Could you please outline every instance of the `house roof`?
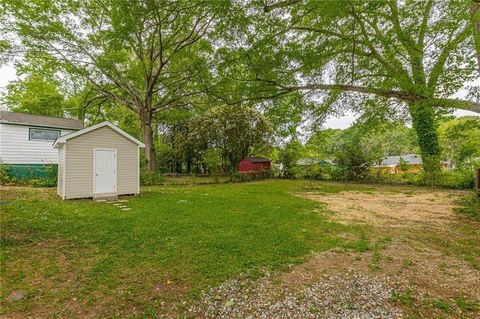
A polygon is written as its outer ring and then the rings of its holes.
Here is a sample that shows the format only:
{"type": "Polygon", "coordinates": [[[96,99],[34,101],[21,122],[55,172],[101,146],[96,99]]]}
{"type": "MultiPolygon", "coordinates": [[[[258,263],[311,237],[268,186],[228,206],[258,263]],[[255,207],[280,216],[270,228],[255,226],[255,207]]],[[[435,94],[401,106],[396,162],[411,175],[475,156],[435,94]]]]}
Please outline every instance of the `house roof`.
{"type": "Polygon", "coordinates": [[[319,164],[317,165],[332,165],[334,164],[333,160],[329,159],[324,159],[306,158],[302,158],[298,160],[297,160],[296,164],[300,166],[306,166],[319,164]]]}
{"type": "Polygon", "coordinates": [[[333,164],[333,165],[335,164],[333,160],[329,159],[324,159],[326,160],[320,160],[320,164],[324,165],[327,164],[333,164]]]}
{"type": "Polygon", "coordinates": [[[262,157],[248,157],[243,159],[249,160],[253,163],[261,163],[270,162],[270,160],[266,158],[262,157]]]}
{"type": "Polygon", "coordinates": [[[320,160],[319,159],[307,158],[302,158],[298,160],[297,160],[296,164],[302,166],[306,165],[304,166],[319,164],[320,160]]]}
{"type": "Polygon", "coordinates": [[[46,116],[42,116],[24,113],[5,111],[0,109],[0,123],[38,126],[45,127],[60,128],[73,129],[77,130],[83,128],[83,124],[82,121],[73,119],[50,117],[46,116]]]}
{"type": "Polygon", "coordinates": [[[111,123],[107,121],[105,121],[95,125],[82,129],[81,130],[64,135],[56,139],[52,147],[59,148],[63,144],[69,139],[82,135],[100,128],[104,127],[108,127],[129,140],[136,144],[140,147],[145,147],[144,143],[143,143],[132,136],[111,123]]]}
{"type": "Polygon", "coordinates": [[[403,158],[409,166],[410,165],[421,165],[422,163],[422,159],[420,155],[414,154],[403,154],[405,155],[393,156],[388,156],[383,159],[381,164],[377,167],[387,167],[396,166],[400,164],[400,159],[403,158]]]}

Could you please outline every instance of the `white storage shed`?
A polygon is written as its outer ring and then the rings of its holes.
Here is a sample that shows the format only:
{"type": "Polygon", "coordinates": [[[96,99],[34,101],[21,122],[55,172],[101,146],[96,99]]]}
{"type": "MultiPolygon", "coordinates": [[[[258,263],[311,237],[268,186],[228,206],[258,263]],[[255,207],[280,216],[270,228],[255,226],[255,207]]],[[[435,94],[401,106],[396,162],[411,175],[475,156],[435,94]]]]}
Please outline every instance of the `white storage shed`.
{"type": "Polygon", "coordinates": [[[140,190],[139,184],[140,178],[139,158],[140,148],[145,147],[143,143],[109,122],[103,122],[57,138],[53,146],[59,150],[58,161],[58,173],[57,194],[64,199],[85,198],[115,198],[119,195],[134,194],[139,194],[140,190]]]}

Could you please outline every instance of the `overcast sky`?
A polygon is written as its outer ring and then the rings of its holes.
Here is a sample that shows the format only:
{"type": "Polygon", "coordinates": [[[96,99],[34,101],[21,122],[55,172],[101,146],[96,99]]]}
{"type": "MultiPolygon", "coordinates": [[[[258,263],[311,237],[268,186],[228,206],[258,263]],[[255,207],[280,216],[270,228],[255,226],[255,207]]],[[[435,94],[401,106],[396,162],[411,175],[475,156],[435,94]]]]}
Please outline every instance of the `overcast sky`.
{"type": "MultiPolygon", "coordinates": [[[[332,117],[328,118],[324,126],[326,128],[335,128],[343,129],[349,127],[355,120],[355,114],[351,112],[347,112],[344,116],[338,117],[332,117]]],[[[11,81],[17,79],[15,68],[11,65],[7,65],[0,68],[0,92],[4,92],[6,85],[11,81]]],[[[456,110],[454,114],[457,116],[461,116],[472,115],[480,116],[479,114],[472,112],[460,110],[456,110]]],[[[459,92],[455,95],[458,97],[464,95],[464,92],[459,92]]],[[[471,84],[480,85],[480,79],[471,84]]],[[[4,108],[3,104],[1,108],[4,108]]]]}

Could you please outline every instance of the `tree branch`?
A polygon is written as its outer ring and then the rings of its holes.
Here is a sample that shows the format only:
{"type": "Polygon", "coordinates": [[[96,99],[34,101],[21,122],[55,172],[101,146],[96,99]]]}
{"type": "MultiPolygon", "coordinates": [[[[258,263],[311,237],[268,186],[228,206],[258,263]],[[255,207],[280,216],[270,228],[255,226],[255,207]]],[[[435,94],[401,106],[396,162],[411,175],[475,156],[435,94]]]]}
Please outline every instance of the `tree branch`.
{"type": "Polygon", "coordinates": [[[414,102],[423,100],[427,100],[439,106],[437,107],[448,107],[467,110],[480,113],[480,103],[464,100],[456,99],[430,98],[406,92],[394,90],[386,90],[382,89],[340,84],[304,84],[306,85],[288,87],[282,86],[279,91],[283,92],[287,92],[307,90],[321,90],[325,91],[334,90],[339,90],[349,92],[354,92],[366,94],[372,94],[390,98],[394,98],[406,102],[414,102]]]}
{"type": "MultiPolygon", "coordinates": [[[[409,76],[407,71],[399,64],[391,65],[386,58],[382,56],[375,47],[370,39],[370,35],[367,31],[366,25],[359,15],[355,11],[352,7],[352,14],[355,19],[359,24],[361,33],[364,39],[365,43],[371,52],[372,56],[382,65],[383,65],[389,74],[394,78],[398,76],[402,77],[406,82],[411,83],[411,80],[409,76]]],[[[399,81],[397,82],[401,83],[404,81],[399,81]]]]}
{"type": "Polygon", "coordinates": [[[443,107],[448,107],[457,109],[461,109],[471,111],[480,114],[480,103],[466,100],[456,99],[438,99],[434,98],[430,100],[434,103],[437,103],[443,107]]]}
{"type": "Polygon", "coordinates": [[[433,4],[433,0],[428,0],[425,7],[424,13],[422,18],[422,22],[420,28],[420,32],[417,41],[417,47],[422,48],[423,50],[424,44],[424,40],[428,25],[428,22],[433,4]]]}
{"type": "MultiPolygon", "coordinates": [[[[312,90],[322,90],[326,91],[333,90],[339,90],[344,91],[361,93],[368,94],[373,94],[389,98],[394,98],[405,101],[412,102],[420,99],[419,97],[410,93],[400,91],[392,90],[386,90],[375,88],[364,87],[360,86],[339,84],[304,84],[306,85],[286,87],[286,91],[287,90],[291,91],[312,90]]],[[[285,89],[280,88],[280,90],[285,90],[285,89]]]]}
{"type": "Polygon", "coordinates": [[[438,57],[430,73],[430,77],[428,80],[427,88],[428,87],[430,91],[434,93],[434,89],[436,86],[439,78],[441,74],[447,60],[451,52],[452,51],[469,36],[470,32],[469,28],[465,27],[462,31],[458,33],[456,37],[448,43],[447,43],[438,57]]]}

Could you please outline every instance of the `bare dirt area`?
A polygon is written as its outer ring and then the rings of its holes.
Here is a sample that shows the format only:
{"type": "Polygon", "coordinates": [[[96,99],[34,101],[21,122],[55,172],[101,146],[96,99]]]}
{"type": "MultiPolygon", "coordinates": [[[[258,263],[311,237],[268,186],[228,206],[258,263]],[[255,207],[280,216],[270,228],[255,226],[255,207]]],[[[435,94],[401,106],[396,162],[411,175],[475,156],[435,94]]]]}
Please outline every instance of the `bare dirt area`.
{"type": "MultiPolygon", "coordinates": [[[[396,291],[391,300],[400,304],[407,314],[419,317],[476,318],[480,316],[479,308],[480,294],[480,273],[477,260],[466,259],[464,250],[469,249],[469,244],[465,245],[464,240],[478,240],[479,225],[461,218],[455,213],[456,201],[464,192],[447,190],[413,189],[398,189],[386,187],[373,192],[363,192],[353,191],[334,194],[323,194],[305,193],[305,197],[325,204],[332,213],[331,218],[336,221],[347,224],[366,224],[372,229],[370,236],[374,241],[367,252],[344,254],[318,254],[298,270],[305,277],[310,272],[313,279],[318,272],[343,272],[352,270],[378,278],[396,291]],[[471,230],[470,234],[465,233],[465,226],[471,230]]],[[[296,278],[292,273],[286,276],[296,278]]]]}
{"type": "Polygon", "coordinates": [[[443,191],[417,190],[414,195],[411,190],[404,193],[392,192],[392,188],[384,192],[367,193],[355,191],[327,194],[306,193],[301,195],[309,199],[327,204],[328,208],[333,212],[332,218],[337,221],[349,224],[353,222],[358,223],[363,223],[374,226],[418,228],[418,227],[441,228],[449,227],[454,218],[455,199],[464,192],[452,191],[443,191]]]}
{"type": "Polygon", "coordinates": [[[297,195],[325,204],[332,220],[348,225],[365,225],[368,247],[363,251],[332,251],[314,254],[304,264],[292,266],[290,271],[280,274],[268,275],[256,281],[238,279],[228,282],[206,294],[202,302],[207,305],[206,317],[225,318],[244,317],[249,318],[480,318],[480,270],[478,266],[478,247],[474,253],[471,249],[479,246],[480,225],[458,216],[454,211],[456,199],[465,193],[453,191],[388,187],[367,192],[349,191],[327,194],[308,192],[297,195]]]}

